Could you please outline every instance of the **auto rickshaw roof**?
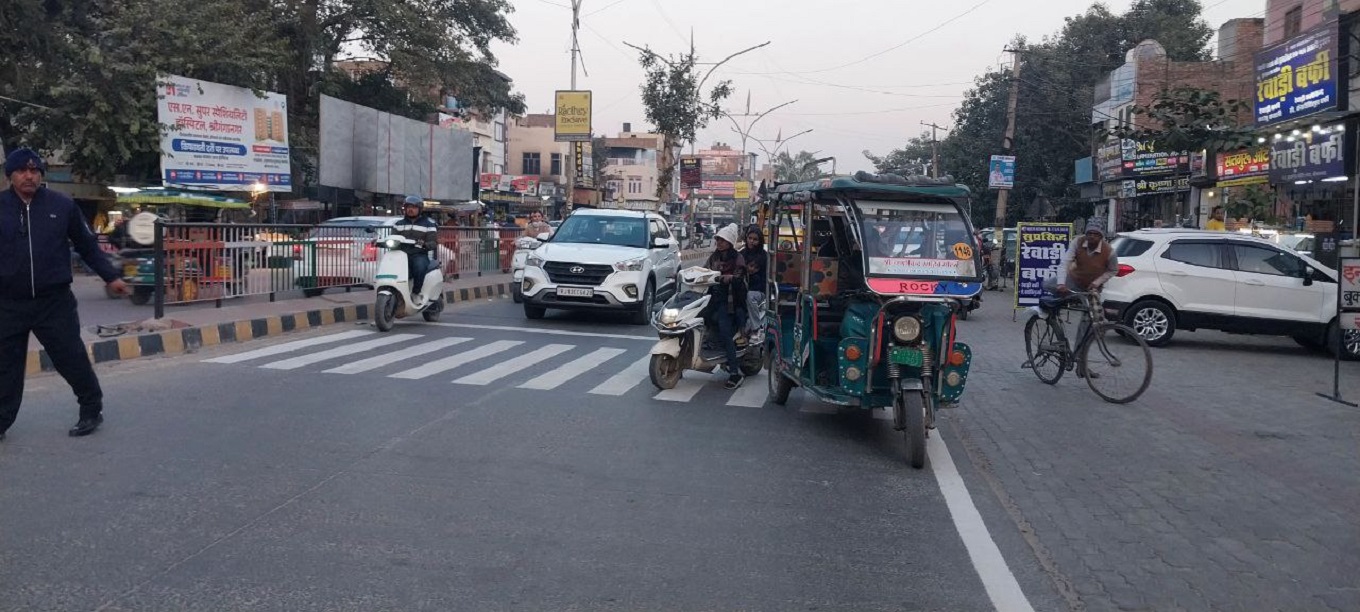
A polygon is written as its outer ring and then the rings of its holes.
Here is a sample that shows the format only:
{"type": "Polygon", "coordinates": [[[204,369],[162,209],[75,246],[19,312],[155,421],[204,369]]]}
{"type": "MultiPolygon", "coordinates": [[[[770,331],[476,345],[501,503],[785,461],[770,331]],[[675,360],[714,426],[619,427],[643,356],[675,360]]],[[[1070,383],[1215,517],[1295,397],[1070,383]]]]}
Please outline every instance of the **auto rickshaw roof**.
{"type": "Polygon", "coordinates": [[[933,178],[920,176],[904,176],[890,173],[876,174],[858,172],[852,176],[839,176],[822,178],[810,181],[777,185],[773,192],[781,196],[803,192],[850,191],[870,195],[901,196],[928,196],[948,198],[969,197],[970,189],[965,185],[955,183],[952,177],[933,178]]]}

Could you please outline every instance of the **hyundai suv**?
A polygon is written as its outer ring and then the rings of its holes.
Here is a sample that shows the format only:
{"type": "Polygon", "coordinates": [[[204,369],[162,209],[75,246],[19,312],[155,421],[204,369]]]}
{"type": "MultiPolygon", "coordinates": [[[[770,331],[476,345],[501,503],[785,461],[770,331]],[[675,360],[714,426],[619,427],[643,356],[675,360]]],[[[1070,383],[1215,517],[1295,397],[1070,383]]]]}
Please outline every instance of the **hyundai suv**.
{"type": "Polygon", "coordinates": [[[1360,331],[1339,331],[1337,311],[1337,273],[1309,257],[1249,235],[1184,229],[1145,229],[1119,235],[1112,243],[1119,260],[1119,274],[1108,282],[1104,291],[1105,315],[1121,320],[1138,332],[1153,347],[1168,344],[1178,330],[1216,329],[1232,333],[1289,336],[1308,348],[1326,348],[1348,360],[1360,359],[1360,331]]]}
{"type": "Polygon", "coordinates": [[[569,310],[600,309],[630,311],[633,324],[648,324],[655,302],[673,293],[681,259],[678,245],[664,219],[658,214],[618,210],[581,209],[572,213],[547,241],[529,254],[520,287],[527,319],[541,319],[549,308],[569,310]]]}

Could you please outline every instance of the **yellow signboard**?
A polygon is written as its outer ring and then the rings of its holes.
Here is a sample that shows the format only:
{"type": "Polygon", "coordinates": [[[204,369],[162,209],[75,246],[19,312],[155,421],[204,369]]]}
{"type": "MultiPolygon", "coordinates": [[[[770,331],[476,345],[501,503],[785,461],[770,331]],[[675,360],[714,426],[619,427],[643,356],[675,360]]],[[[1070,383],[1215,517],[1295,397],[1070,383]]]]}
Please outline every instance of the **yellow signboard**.
{"type": "Polygon", "coordinates": [[[560,90],[556,92],[555,140],[560,142],[589,141],[591,137],[591,91],[580,91],[560,90]]]}
{"type": "Polygon", "coordinates": [[[750,190],[751,184],[747,181],[737,181],[734,185],[734,200],[750,200],[750,190]]]}

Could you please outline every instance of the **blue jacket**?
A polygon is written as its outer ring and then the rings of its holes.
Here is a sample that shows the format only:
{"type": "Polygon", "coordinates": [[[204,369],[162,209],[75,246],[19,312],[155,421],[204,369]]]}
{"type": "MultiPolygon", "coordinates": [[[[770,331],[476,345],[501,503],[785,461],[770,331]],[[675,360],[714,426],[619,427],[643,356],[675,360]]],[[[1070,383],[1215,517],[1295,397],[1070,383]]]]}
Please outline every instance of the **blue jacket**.
{"type": "Polygon", "coordinates": [[[121,277],[100,249],[97,238],[86,223],[78,206],[68,196],[41,186],[27,207],[12,187],[0,193],[0,299],[30,299],[54,295],[67,290],[72,282],[72,265],[70,250],[72,245],[85,262],[107,283],[121,277]]]}

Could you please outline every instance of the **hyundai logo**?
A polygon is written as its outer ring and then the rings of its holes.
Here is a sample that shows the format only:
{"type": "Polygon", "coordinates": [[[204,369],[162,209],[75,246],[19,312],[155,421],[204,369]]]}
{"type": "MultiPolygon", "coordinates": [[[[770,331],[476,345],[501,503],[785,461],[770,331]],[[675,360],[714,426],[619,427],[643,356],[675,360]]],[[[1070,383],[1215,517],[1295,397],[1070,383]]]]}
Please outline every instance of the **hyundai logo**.
{"type": "Polygon", "coordinates": [[[587,270],[583,266],[577,265],[572,267],[568,270],[573,274],[582,274],[587,270]]]}

